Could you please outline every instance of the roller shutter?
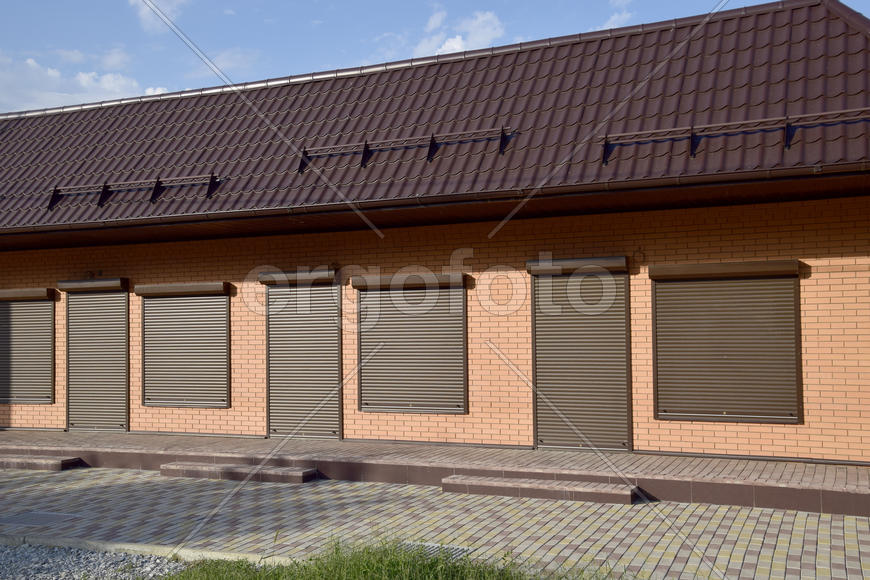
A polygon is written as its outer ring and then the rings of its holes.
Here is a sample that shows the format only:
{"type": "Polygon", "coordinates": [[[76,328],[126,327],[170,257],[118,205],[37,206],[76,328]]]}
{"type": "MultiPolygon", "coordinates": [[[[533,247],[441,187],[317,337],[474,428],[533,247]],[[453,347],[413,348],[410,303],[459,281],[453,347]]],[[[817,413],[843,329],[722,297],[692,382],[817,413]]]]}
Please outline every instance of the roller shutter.
{"type": "Polygon", "coordinates": [[[340,432],[341,356],[340,345],[339,286],[332,284],[311,286],[268,287],[269,429],[271,434],[305,437],[338,438],[340,432]]]}
{"type": "Polygon", "coordinates": [[[454,413],[464,413],[466,408],[466,370],[465,287],[461,283],[435,288],[412,288],[396,289],[367,287],[360,290],[360,407],[365,410],[454,413]]]}
{"type": "Polygon", "coordinates": [[[128,294],[123,292],[68,293],[68,420],[70,429],[113,430],[126,430],[128,426],[128,294]]]}
{"type": "MultiPolygon", "coordinates": [[[[624,450],[630,449],[629,376],[629,341],[627,305],[627,274],[617,268],[611,270],[597,267],[588,272],[580,270],[578,275],[567,275],[574,270],[566,267],[563,275],[534,275],[533,282],[535,308],[534,323],[534,366],[536,393],[536,443],[541,447],[594,448],[624,450]]],[[[572,261],[571,264],[596,264],[595,260],[572,261]]]]}
{"type": "Polygon", "coordinates": [[[54,302],[50,299],[36,301],[8,301],[0,302],[0,403],[36,404],[53,402],[54,382],[54,302]]]}
{"type": "MultiPolygon", "coordinates": [[[[183,407],[229,407],[229,298],[225,295],[185,295],[181,296],[143,296],[143,365],[144,405],[183,407]]],[[[137,286],[136,293],[141,293],[143,287],[137,286]]]]}
{"type": "Polygon", "coordinates": [[[657,414],[658,418],[774,422],[798,422],[801,417],[798,303],[798,276],[789,276],[700,279],[663,279],[654,281],[655,373],[657,414]]]}

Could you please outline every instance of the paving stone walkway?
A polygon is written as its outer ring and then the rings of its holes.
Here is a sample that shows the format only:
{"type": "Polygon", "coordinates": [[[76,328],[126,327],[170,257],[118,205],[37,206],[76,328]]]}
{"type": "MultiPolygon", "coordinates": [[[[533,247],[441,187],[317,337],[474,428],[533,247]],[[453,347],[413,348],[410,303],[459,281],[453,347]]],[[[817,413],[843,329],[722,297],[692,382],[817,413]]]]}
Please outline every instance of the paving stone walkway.
{"type": "MultiPolygon", "coordinates": [[[[442,493],[437,487],[321,480],[303,485],[250,482],[233,495],[205,526],[185,544],[187,548],[298,557],[317,551],[332,539],[367,543],[381,538],[440,543],[473,548],[472,556],[499,559],[509,552],[526,565],[549,570],[607,566],[640,578],[729,578],[786,577],[870,578],[870,518],[769,509],[660,502],[655,504],[631,506],[442,493]]],[[[236,482],[163,477],[156,472],[91,468],[52,473],[10,470],[0,472],[0,523],[0,534],[25,534],[112,542],[177,545],[237,486],[236,482]],[[28,512],[52,512],[28,523],[28,512]]]]}

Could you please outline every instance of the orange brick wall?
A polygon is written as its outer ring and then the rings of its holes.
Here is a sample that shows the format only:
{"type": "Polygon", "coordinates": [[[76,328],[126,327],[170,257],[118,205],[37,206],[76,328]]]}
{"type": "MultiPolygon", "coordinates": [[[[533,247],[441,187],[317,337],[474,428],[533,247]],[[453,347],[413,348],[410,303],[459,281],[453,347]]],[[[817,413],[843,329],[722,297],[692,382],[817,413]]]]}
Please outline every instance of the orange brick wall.
{"type": "MultiPolygon", "coordinates": [[[[232,339],[232,409],[155,408],[141,406],[141,301],[131,295],[131,430],[263,435],[266,429],[264,288],[255,281],[257,271],[338,264],[343,267],[344,437],[356,438],[517,445],[532,445],[531,343],[530,280],[524,269],[525,261],[551,251],[553,259],[627,255],[631,271],[632,376],[635,449],[641,450],[767,455],[867,461],[870,453],[870,197],[838,200],[512,221],[491,240],[487,236],[494,224],[468,224],[385,230],[384,240],[367,230],[357,232],[24,252],[0,254],[0,287],[53,286],[58,280],[100,276],[127,276],[134,284],[226,280],[237,287],[231,299],[232,339]],[[653,416],[650,282],[647,276],[648,264],[784,259],[798,258],[810,267],[810,275],[800,281],[805,421],[801,426],[654,420],[653,416]],[[356,292],[346,283],[349,275],[362,271],[386,275],[408,266],[442,272],[459,248],[474,249],[461,266],[476,278],[468,292],[469,412],[464,415],[359,412],[357,408],[356,292]],[[513,369],[498,357],[490,343],[512,362],[513,369]]],[[[65,355],[64,296],[60,297],[57,322],[57,404],[50,406],[0,406],[0,425],[37,427],[65,426],[65,355]]]]}

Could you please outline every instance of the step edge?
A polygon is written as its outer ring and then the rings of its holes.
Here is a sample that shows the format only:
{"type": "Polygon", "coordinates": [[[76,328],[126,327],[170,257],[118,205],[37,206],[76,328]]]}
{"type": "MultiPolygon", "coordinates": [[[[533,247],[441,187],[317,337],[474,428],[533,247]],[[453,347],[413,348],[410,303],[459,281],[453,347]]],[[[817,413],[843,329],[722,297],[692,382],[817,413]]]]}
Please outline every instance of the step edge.
{"type": "Polygon", "coordinates": [[[160,469],[181,467],[182,468],[202,468],[214,470],[227,469],[239,469],[263,471],[278,471],[299,473],[308,472],[316,472],[316,469],[307,467],[281,466],[264,465],[259,467],[255,465],[247,464],[226,464],[198,462],[172,462],[159,465],[160,469]]]}
{"type": "Polygon", "coordinates": [[[635,493],[639,487],[633,484],[623,484],[592,482],[570,481],[564,486],[565,480],[536,480],[515,478],[496,478],[481,476],[471,476],[453,475],[442,478],[442,485],[473,485],[477,487],[487,487],[495,489],[501,488],[532,489],[545,489],[555,491],[561,490],[587,493],[635,493]],[[564,484],[554,486],[555,481],[564,484]]]}

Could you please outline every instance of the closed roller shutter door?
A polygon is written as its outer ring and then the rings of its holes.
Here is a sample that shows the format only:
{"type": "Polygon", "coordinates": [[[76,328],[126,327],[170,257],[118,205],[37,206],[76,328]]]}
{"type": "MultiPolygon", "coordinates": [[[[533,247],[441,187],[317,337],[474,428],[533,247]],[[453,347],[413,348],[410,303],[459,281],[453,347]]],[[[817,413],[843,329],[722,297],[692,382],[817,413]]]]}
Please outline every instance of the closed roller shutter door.
{"type": "Polygon", "coordinates": [[[630,444],[629,423],[628,324],[626,306],[627,275],[617,273],[607,276],[537,276],[533,278],[535,297],[535,363],[537,438],[539,446],[552,447],[628,449],[630,444]]]}
{"type": "Polygon", "coordinates": [[[144,401],[146,405],[206,407],[229,407],[229,352],[228,297],[221,295],[198,296],[143,297],[143,310],[144,401]]]}
{"type": "Polygon", "coordinates": [[[669,281],[655,281],[656,384],[658,415],[667,418],[703,418],[757,420],[769,419],[784,422],[797,422],[799,415],[799,381],[797,301],[798,277],[669,281]]]}
{"type": "Polygon", "coordinates": [[[68,405],[69,425],[70,429],[125,430],[128,426],[128,296],[126,292],[82,293],[68,294],[68,384],[69,398],[68,405]]]}
{"type": "Polygon", "coordinates": [[[51,403],[53,399],[54,375],[54,302],[49,300],[28,302],[0,302],[0,403],[51,403]]]}
{"type": "Polygon", "coordinates": [[[335,438],[339,436],[340,378],[340,364],[339,287],[335,285],[268,288],[269,311],[268,315],[269,363],[269,428],[271,433],[308,437],[335,438]]]}
{"type": "Polygon", "coordinates": [[[360,331],[360,362],[361,406],[363,410],[422,411],[449,413],[464,413],[466,404],[465,325],[465,289],[460,287],[434,289],[370,290],[360,291],[361,310],[360,331]],[[392,294],[400,294],[394,302],[392,294]]]}

